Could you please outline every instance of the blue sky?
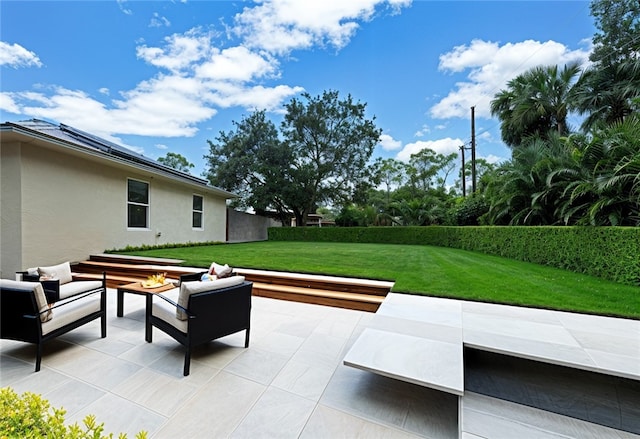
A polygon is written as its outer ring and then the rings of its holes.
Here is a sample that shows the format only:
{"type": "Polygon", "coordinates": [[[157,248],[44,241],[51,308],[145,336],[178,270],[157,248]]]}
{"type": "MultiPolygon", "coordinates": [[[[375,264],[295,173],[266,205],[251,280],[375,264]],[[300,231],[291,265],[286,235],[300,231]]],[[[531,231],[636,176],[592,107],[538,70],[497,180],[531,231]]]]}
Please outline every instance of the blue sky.
{"type": "Polygon", "coordinates": [[[459,146],[471,140],[470,106],[475,106],[478,156],[494,162],[510,158],[510,151],[500,142],[499,123],[489,115],[489,101],[511,78],[533,66],[587,61],[595,28],[588,1],[434,1],[384,0],[162,1],[1,1],[0,6],[0,118],[1,122],[38,118],[73,126],[123,145],[154,159],[170,152],[180,153],[197,166],[191,172],[199,176],[204,169],[209,140],[214,140],[219,132],[233,129],[232,123],[256,109],[267,109],[272,120],[279,125],[283,104],[305,91],[315,96],[329,89],[367,104],[367,113],[384,132],[373,156],[406,160],[425,146],[443,154],[458,151],[459,146]]]}

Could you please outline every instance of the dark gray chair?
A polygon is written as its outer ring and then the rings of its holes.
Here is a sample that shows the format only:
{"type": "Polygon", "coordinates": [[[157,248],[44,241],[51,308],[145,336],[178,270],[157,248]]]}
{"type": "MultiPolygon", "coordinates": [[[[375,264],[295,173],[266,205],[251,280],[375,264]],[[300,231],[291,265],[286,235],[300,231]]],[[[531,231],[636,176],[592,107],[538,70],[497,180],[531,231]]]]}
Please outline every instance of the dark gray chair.
{"type": "Polygon", "coordinates": [[[251,311],[252,283],[245,281],[241,275],[213,281],[184,281],[179,288],[154,295],[152,308],[147,310],[146,316],[150,333],[146,334],[146,340],[152,343],[152,332],[154,326],[169,335],[186,348],[183,375],[189,375],[191,352],[193,347],[210,342],[212,340],[245,330],[245,349],[249,346],[251,311]]]}
{"type": "Polygon", "coordinates": [[[101,319],[101,337],[106,338],[106,278],[103,274],[102,286],[87,292],[74,295],[69,298],[59,300],[53,303],[48,303],[41,283],[37,282],[17,281],[0,279],[0,338],[32,343],[37,346],[35,372],[39,371],[41,367],[42,351],[44,343],[96,319],[101,319]]]}

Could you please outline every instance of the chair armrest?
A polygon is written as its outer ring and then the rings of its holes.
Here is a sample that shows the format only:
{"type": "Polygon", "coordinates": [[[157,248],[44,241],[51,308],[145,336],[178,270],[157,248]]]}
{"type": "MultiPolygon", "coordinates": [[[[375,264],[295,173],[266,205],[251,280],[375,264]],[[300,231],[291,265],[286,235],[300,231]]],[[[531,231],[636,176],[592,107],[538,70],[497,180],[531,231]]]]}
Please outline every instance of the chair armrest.
{"type": "Polygon", "coordinates": [[[180,280],[179,278],[180,285],[182,282],[193,281],[197,281],[201,280],[202,276],[203,275],[207,273],[207,271],[203,271],[201,272],[195,273],[191,273],[180,275],[180,280]]]}
{"type": "Polygon", "coordinates": [[[40,281],[43,287],[46,298],[48,303],[52,303],[57,302],[60,298],[60,281],[57,279],[53,279],[51,280],[46,280],[40,281]]]}
{"type": "Polygon", "coordinates": [[[48,303],[53,303],[59,300],[60,282],[58,279],[41,280],[39,275],[30,274],[26,271],[19,271],[15,273],[22,275],[22,281],[31,282],[39,282],[42,284],[45,295],[48,303]]]}
{"type": "MultiPolygon", "coordinates": [[[[83,293],[80,293],[69,298],[64,299],[57,302],[53,304],[48,308],[51,310],[64,306],[75,301],[80,300],[88,296],[95,294],[97,290],[94,290],[83,293]]],[[[104,297],[105,295],[105,290],[103,289],[100,294],[104,297]]]]}
{"type": "Polygon", "coordinates": [[[192,315],[189,311],[172,300],[158,293],[154,295],[154,297],[158,297],[164,300],[187,314],[188,318],[195,318],[195,315],[192,315]]]}
{"type": "Polygon", "coordinates": [[[39,274],[29,274],[29,272],[25,271],[19,271],[15,273],[18,274],[22,275],[22,280],[25,281],[32,282],[38,282],[40,277],[39,274]]]}

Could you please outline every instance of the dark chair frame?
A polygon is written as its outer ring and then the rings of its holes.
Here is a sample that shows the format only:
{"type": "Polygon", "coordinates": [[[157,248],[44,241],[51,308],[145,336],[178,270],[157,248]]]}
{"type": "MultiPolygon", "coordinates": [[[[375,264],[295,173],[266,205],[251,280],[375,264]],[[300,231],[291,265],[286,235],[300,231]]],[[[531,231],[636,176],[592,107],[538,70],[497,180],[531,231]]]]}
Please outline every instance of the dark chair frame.
{"type": "Polygon", "coordinates": [[[86,315],[46,334],[42,334],[42,323],[34,292],[6,287],[0,288],[0,338],[26,342],[35,344],[37,349],[36,356],[35,373],[40,370],[44,343],[92,321],[101,318],[101,338],[106,338],[106,274],[103,274],[102,287],[91,291],[79,294],[68,299],[53,303],[51,309],[55,313],[56,308],[62,308],[66,305],[77,300],[82,300],[85,296],[100,292],[100,310],[86,315]]]}
{"type": "Polygon", "coordinates": [[[154,298],[163,299],[177,308],[181,308],[187,315],[187,333],[183,332],[164,320],[152,315],[152,309],[147,307],[146,316],[151,328],[147,341],[152,343],[152,332],[154,326],[169,335],[186,348],[183,372],[184,376],[188,376],[190,372],[190,366],[191,352],[194,347],[231,334],[245,330],[245,348],[249,347],[251,311],[252,283],[246,281],[241,284],[219,289],[197,293],[191,295],[186,309],[181,307],[176,303],[160,294],[155,295],[154,298]]]}

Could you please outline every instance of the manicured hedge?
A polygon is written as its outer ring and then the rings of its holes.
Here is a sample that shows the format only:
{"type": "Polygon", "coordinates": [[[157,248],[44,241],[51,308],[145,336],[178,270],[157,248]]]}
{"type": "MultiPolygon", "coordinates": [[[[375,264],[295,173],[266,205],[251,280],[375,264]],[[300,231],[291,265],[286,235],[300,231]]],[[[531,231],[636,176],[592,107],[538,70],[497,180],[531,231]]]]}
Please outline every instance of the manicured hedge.
{"type": "Polygon", "coordinates": [[[269,240],[280,241],[299,241],[377,243],[442,246],[480,252],[555,267],[608,279],[625,284],[640,286],[640,227],[454,227],[434,226],[430,227],[370,227],[324,228],[311,227],[299,228],[269,228],[269,240]]]}

